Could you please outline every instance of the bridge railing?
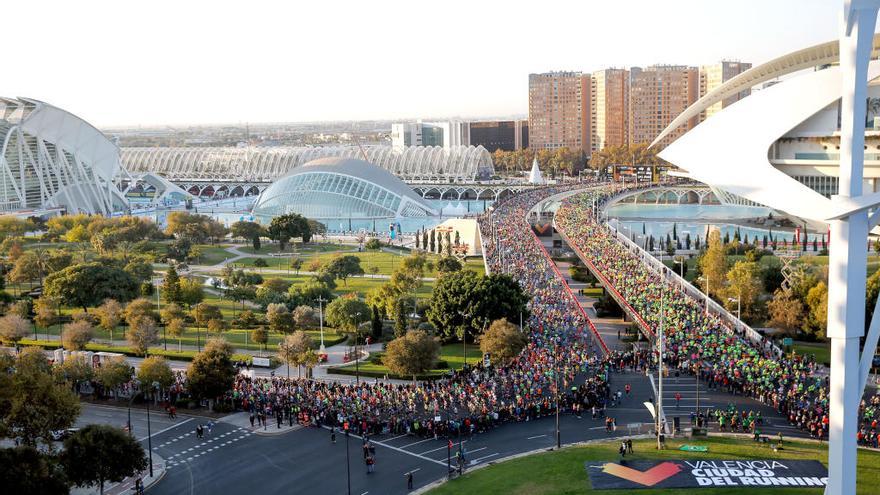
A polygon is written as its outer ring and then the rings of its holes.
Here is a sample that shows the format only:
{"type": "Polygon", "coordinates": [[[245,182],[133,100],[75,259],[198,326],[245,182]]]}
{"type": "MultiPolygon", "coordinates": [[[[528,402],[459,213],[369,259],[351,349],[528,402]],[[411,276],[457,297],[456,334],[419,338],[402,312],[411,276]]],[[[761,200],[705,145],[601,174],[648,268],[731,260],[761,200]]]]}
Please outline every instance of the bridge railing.
{"type": "Polygon", "coordinates": [[[608,223],[603,224],[612,232],[619,241],[625,245],[649,267],[654,272],[673,287],[677,286],[683,293],[699,302],[703,301],[704,309],[708,303],[708,312],[714,313],[733,330],[749,339],[753,343],[762,345],[765,350],[773,349],[778,356],[782,351],[774,344],[748,325],[732,314],[725,308],[712,299],[707,297],[705,293],[683,278],[677,273],[633,241],[626,235],[608,223]]]}

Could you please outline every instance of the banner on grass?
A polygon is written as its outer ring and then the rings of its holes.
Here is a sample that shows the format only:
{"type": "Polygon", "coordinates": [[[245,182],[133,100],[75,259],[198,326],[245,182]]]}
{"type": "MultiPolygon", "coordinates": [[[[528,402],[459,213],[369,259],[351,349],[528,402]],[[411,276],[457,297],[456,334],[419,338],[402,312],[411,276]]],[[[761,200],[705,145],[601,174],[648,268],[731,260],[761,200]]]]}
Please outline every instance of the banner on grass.
{"type": "Polygon", "coordinates": [[[680,460],[659,461],[636,460],[616,462],[586,462],[585,466],[593,489],[675,488],[730,487],[786,487],[825,486],[827,482],[827,469],[819,461],[787,460],[680,460]]]}

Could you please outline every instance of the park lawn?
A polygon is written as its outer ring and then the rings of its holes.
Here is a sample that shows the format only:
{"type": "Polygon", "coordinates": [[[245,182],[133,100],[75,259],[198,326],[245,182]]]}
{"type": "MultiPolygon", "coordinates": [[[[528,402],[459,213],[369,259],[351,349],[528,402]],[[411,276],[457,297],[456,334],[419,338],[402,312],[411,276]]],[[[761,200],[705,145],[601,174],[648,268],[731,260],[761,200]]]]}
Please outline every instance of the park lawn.
{"type": "Polygon", "coordinates": [[[354,248],[354,245],[350,245],[335,243],[314,243],[304,244],[300,242],[292,243],[288,243],[284,251],[280,251],[277,244],[273,242],[264,242],[261,246],[260,250],[254,250],[251,244],[244,245],[240,243],[236,245],[239,251],[243,253],[264,255],[280,253],[288,257],[293,255],[307,253],[318,253],[344,250],[354,248]]]}
{"type": "Polygon", "coordinates": [[[591,297],[595,297],[597,298],[602,296],[605,290],[601,287],[589,287],[582,289],[585,296],[591,297]]]}
{"type": "Polygon", "coordinates": [[[815,355],[816,362],[821,363],[830,363],[830,343],[826,342],[805,342],[797,341],[793,343],[793,350],[799,355],[806,355],[811,354],[815,355]]]}
{"type": "MultiPolygon", "coordinates": [[[[431,495],[459,495],[497,493],[514,495],[577,494],[620,495],[624,490],[592,490],[585,467],[587,461],[616,461],[618,442],[611,441],[606,443],[569,447],[553,452],[541,453],[504,462],[465,474],[428,492],[431,495]]],[[[668,450],[657,452],[653,440],[634,440],[634,453],[626,459],[771,459],[776,458],[827,461],[827,445],[802,442],[786,441],[784,450],[775,453],[767,447],[743,438],[710,437],[705,439],[667,441],[668,450]],[[685,452],[677,450],[684,443],[709,446],[709,453],[685,452]]],[[[646,491],[653,495],[682,495],[696,493],[703,495],[727,495],[746,492],[752,495],[783,494],[787,495],[822,494],[824,488],[774,487],[740,490],[722,487],[694,489],[654,489],[646,491]]],[[[880,452],[860,449],[858,455],[858,482],[857,493],[865,495],[877,493],[877,487],[880,482],[880,452]]]]}
{"type": "Polygon", "coordinates": [[[196,246],[201,252],[201,256],[193,263],[199,265],[215,265],[221,263],[226,259],[234,257],[235,255],[226,250],[227,245],[219,245],[201,244],[196,246]]]}
{"type": "MultiPolygon", "coordinates": [[[[421,376],[435,377],[439,377],[445,374],[451,369],[460,370],[464,364],[462,344],[447,344],[442,346],[439,360],[446,362],[447,366],[433,369],[427,371],[421,376]]],[[[377,375],[391,375],[393,374],[385,364],[377,364],[370,359],[358,365],[359,371],[377,375]]],[[[467,362],[472,365],[482,359],[482,353],[477,345],[469,344],[467,348],[467,362]]],[[[352,368],[354,365],[347,365],[346,368],[352,368]]],[[[381,356],[385,352],[381,352],[377,355],[381,356]]]]}

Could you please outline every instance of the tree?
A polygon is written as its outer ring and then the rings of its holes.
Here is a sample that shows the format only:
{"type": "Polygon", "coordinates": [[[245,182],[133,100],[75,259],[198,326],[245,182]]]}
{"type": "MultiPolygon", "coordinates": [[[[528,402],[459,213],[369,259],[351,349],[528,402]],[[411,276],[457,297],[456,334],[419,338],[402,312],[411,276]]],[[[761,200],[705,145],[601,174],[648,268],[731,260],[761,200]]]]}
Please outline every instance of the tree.
{"type": "Polygon", "coordinates": [[[169,303],[162,307],[160,311],[160,318],[162,322],[166,325],[170,324],[171,320],[179,319],[184,320],[186,317],[186,312],[177,304],[173,303],[169,303]]]}
{"type": "Polygon", "coordinates": [[[432,293],[431,305],[427,313],[430,322],[434,324],[447,340],[455,336],[462,338],[465,331],[473,338],[494,320],[506,318],[510,321],[518,321],[521,314],[525,319],[530,315],[526,306],[529,299],[517,282],[508,276],[499,274],[485,276],[469,271],[460,271],[443,276],[438,280],[432,293]]]}
{"type": "Polygon", "coordinates": [[[288,366],[288,375],[289,373],[289,368],[295,366],[299,368],[304,363],[305,353],[312,349],[312,339],[304,332],[299,330],[285,337],[279,344],[279,356],[288,366]]]}
{"type": "Polygon", "coordinates": [[[379,239],[375,238],[371,238],[364,245],[365,249],[369,250],[373,250],[373,251],[381,249],[382,245],[382,243],[379,239]]]}
{"type": "Polygon", "coordinates": [[[111,345],[113,341],[113,330],[121,323],[123,315],[123,307],[114,299],[106,299],[103,303],[97,310],[100,327],[109,333],[111,345]]]}
{"type": "Polygon", "coordinates": [[[167,303],[177,303],[181,302],[181,295],[180,278],[173,264],[168,266],[169,267],[164,278],[161,291],[163,300],[167,303]]]}
{"type": "Polygon", "coordinates": [[[200,303],[204,300],[204,293],[202,285],[195,279],[191,278],[182,278],[180,281],[180,303],[189,308],[193,307],[200,303]]]}
{"type": "Polygon", "coordinates": [[[436,364],[440,351],[439,339],[430,336],[422,330],[410,330],[406,335],[397,338],[388,343],[382,362],[394,373],[403,376],[413,376],[433,368],[436,364]]]}
{"type": "Polygon", "coordinates": [[[272,332],[286,334],[291,332],[293,330],[294,322],[293,317],[285,304],[271,304],[267,307],[266,316],[270,328],[272,332]]]}
{"type": "Polygon", "coordinates": [[[92,340],[94,333],[92,325],[87,320],[79,320],[68,324],[64,327],[62,342],[66,350],[79,351],[84,350],[87,344],[92,340]]]}
{"type": "Polygon", "coordinates": [[[441,274],[456,272],[462,270],[462,264],[458,260],[454,258],[449,256],[445,256],[437,262],[436,267],[437,271],[441,274]]]}
{"type": "Polygon", "coordinates": [[[154,344],[158,341],[158,329],[156,325],[155,319],[149,316],[140,316],[129,322],[130,328],[127,337],[133,351],[137,353],[145,356],[150,346],[154,344]]]}
{"type": "Polygon", "coordinates": [[[34,304],[35,317],[34,322],[39,326],[45,329],[47,329],[57,322],[58,310],[58,301],[50,297],[44,296],[37,299],[34,304]]]}
{"type": "Polygon", "coordinates": [[[769,324],[790,334],[802,326],[804,310],[803,303],[790,292],[781,289],[777,289],[768,303],[767,308],[770,318],[769,324]]]}
{"type": "Polygon", "coordinates": [[[158,315],[156,313],[154,303],[148,299],[144,298],[138,298],[127,304],[124,311],[124,317],[129,327],[134,325],[135,320],[145,317],[153,319],[154,321],[158,319],[158,315]]]}
{"type": "Polygon", "coordinates": [[[206,303],[199,303],[192,310],[194,320],[198,326],[206,329],[209,321],[217,319],[222,319],[222,314],[219,307],[206,303]]]}
{"type": "Polygon", "coordinates": [[[268,332],[264,326],[260,326],[251,331],[251,338],[254,342],[263,346],[263,350],[265,353],[265,347],[268,342],[268,332]]]}
{"type": "Polygon", "coordinates": [[[406,334],[408,326],[408,311],[411,309],[415,310],[415,298],[408,296],[400,296],[395,302],[392,314],[391,316],[394,321],[394,333],[395,337],[400,337],[406,334]]]}
{"type": "Polygon", "coordinates": [[[436,252],[436,235],[435,230],[432,229],[430,233],[429,245],[430,247],[430,252],[436,252]]]}
{"type": "MultiPolygon", "coordinates": [[[[71,427],[80,413],[79,399],[66,384],[56,382],[52,374],[42,350],[37,348],[32,348],[21,352],[16,366],[16,371],[10,376],[6,376],[0,394],[4,397],[0,409],[0,429],[5,433],[14,432],[14,436],[19,437],[24,445],[34,447],[41,441],[49,444],[52,440],[52,432],[71,427]]],[[[12,366],[11,362],[6,362],[6,370],[12,366]]]]}
{"type": "Polygon", "coordinates": [[[90,382],[94,377],[94,369],[85,356],[79,355],[69,355],[62,363],[54,365],[53,370],[58,380],[69,384],[74,392],[78,391],[79,384],[90,382]]]}
{"type": "Polygon", "coordinates": [[[236,372],[232,359],[232,348],[229,343],[222,339],[212,338],[207,341],[203,352],[197,354],[188,368],[187,377],[191,392],[195,397],[212,400],[222,395],[232,388],[236,372]]]}
{"type": "Polygon", "coordinates": [[[752,315],[754,306],[761,294],[762,290],[761,268],[756,262],[738,261],[725,276],[728,284],[726,290],[725,306],[730,309],[741,307],[743,315],[752,315]],[[731,299],[737,299],[732,302],[731,299]]]}
{"type": "Polygon", "coordinates": [[[720,233],[716,230],[711,232],[708,241],[708,247],[705,253],[700,257],[698,262],[703,278],[703,292],[711,295],[719,293],[723,285],[728,269],[727,260],[725,250],[720,238],[720,233]]]}
{"type": "Polygon", "coordinates": [[[0,337],[5,343],[17,346],[19,341],[27,336],[30,330],[30,325],[27,320],[16,314],[10,313],[0,318],[0,337]]]}
{"type": "Polygon", "coordinates": [[[183,318],[174,318],[167,321],[166,324],[166,332],[171,336],[178,339],[178,351],[182,350],[181,349],[181,340],[186,328],[185,322],[183,318]]]}
{"type": "Polygon", "coordinates": [[[14,494],[45,495],[57,495],[69,493],[68,481],[62,467],[54,457],[45,454],[30,446],[20,446],[18,447],[0,449],[0,483],[5,493],[14,494]]]}
{"type": "Polygon", "coordinates": [[[319,316],[317,311],[313,307],[306,305],[301,305],[296,307],[293,313],[293,318],[295,325],[299,328],[304,329],[316,326],[319,322],[319,316]]]}
{"type": "Polygon", "coordinates": [[[806,327],[810,331],[819,339],[825,339],[827,326],[828,315],[827,311],[828,307],[828,288],[825,282],[820,282],[808,291],[806,298],[806,305],[809,310],[809,317],[806,327]]]}
{"type": "Polygon", "coordinates": [[[345,285],[347,285],[347,277],[358,275],[363,275],[364,271],[360,265],[360,258],[352,255],[337,255],[321,267],[320,273],[325,274],[333,278],[342,280],[345,285]]]}
{"type": "Polygon", "coordinates": [[[45,279],[43,295],[56,298],[72,306],[80,307],[85,311],[91,306],[96,306],[106,299],[113,298],[123,301],[132,300],[138,293],[138,282],[131,275],[116,267],[99,263],[81,263],[50,274],[45,279]]]}
{"type": "Polygon", "coordinates": [[[485,333],[480,338],[480,348],[483,353],[489,353],[494,360],[499,363],[505,364],[518,355],[528,342],[528,340],[521,328],[509,322],[505,319],[501,319],[493,322],[485,333]]]}
{"type": "Polygon", "coordinates": [[[292,284],[288,281],[284,279],[280,278],[270,278],[265,280],[262,284],[262,286],[274,292],[279,293],[286,293],[292,284]]]}
{"type": "Polygon", "coordinates": [[[166,388],[174,383],[174,376],[170,366],[164,357],[158,356],[149,356],[143,360],[137,373],[137,377],[142,383],[149,384],[158,383],[161,388],[166,388]]]}
{"type": "Polygon", "coordinates": [[[12,269],[7,276],[10,282],[17,283],[25,283],[36,280],[42,280],[43,272],[38,256],[34,251],[27,251],[17,258],[14,263],[12,269]]]}
{"type": "MultiPolygon", "coordinates": [[[[258,242],[259,237],[264,236],[265,232],[264,228],[259,224],[255,222],[245,221],[239,221],[232,224],[230,228],[230,231],[233,237],[251,240],[255,242],[258,242]]],[[[255,245],[255,250],[260,250],[255,245]]]]}
{"type": "Polygon", "coordinates": [[[95,372],[95,379],[104,389],[104,393],[108,390],[113,392],[115,398],[118,388],[127,382],[131,380],[133,370],[122,356],[106,360],[95,372]]]}
{"type": "Polygon", "coordinates": [[[272,219],[271,223],[267,231],[268,237],[279,242],[279,250],[283,251],[288,241],[292,238],[301,237],[304,243],[310,242],[311,234],[311,229],[306,219],[302,216],[298,214],[293,213],[278,216],[272,219]]]}
{"type": "Polygon", "coordinates": [[[346,332],[354,332],[359,324],[369,320],[371,313],[369,306],[365,303],[355,297],[340,297],[330,302],[325,308],[325,320],[329,325],[346,332]]]}
{"type": "Polygon", "coordinates": [[[268,266],[267,262],[262,258],[258,258],[254,260],[254,267],[260,268],[264,268],[268,266]]]}
{"type": "Polygon", "coordinates": [[[211,319],[207,325],[207,331],[213,334],[218,335],[225,331],[227,327],[225,321],[221,319],[211,319]]]}
{"type": "Polygon", "coordinates": [[[292,258],[290,262],[290,268],[294,270],[295,274],[297,274],[298,275],[302,267],[303,263],[302,259],[296,258],[292,258]]]}
{"type": "Polygon", "coordinates": [[[105,481],[118,482],[129,476],[135,475],[148,467],[145,451],[138,441],[118,428],[108,425],[91,424],[77,431],[65,440],[62,461],[68,478],[75,486],[87,486],[98,484],[100,493],[103,493],[105,481]]]}
{"type": "Polygon", "coordinates": [[[374,305],[375,306],[371,306],[371,333],[373,338],[377,340],[381,338],[383,334],[383,324],[380,316],[378,307],[374,305]]]}

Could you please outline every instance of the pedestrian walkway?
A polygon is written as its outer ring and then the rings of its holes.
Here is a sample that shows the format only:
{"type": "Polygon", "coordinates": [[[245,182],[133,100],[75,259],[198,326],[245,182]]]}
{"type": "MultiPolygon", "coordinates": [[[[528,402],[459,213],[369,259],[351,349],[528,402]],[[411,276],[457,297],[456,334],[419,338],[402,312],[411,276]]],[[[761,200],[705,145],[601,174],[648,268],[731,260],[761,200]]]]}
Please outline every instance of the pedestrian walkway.
{"type": "Polygon", "coordinates": [[[253,435],[249,428],[240,427],[226,423],[217,423],[211,428],[206,427],[201,438],[193,431],[164,437],[161,444],[155,445],[158,440],[154,438],[154,457],[159,453],[166,459],[166,469],[171,470],[179,466],[193,463],[222,449],[231,448],[241,441],[253,435]]]}

